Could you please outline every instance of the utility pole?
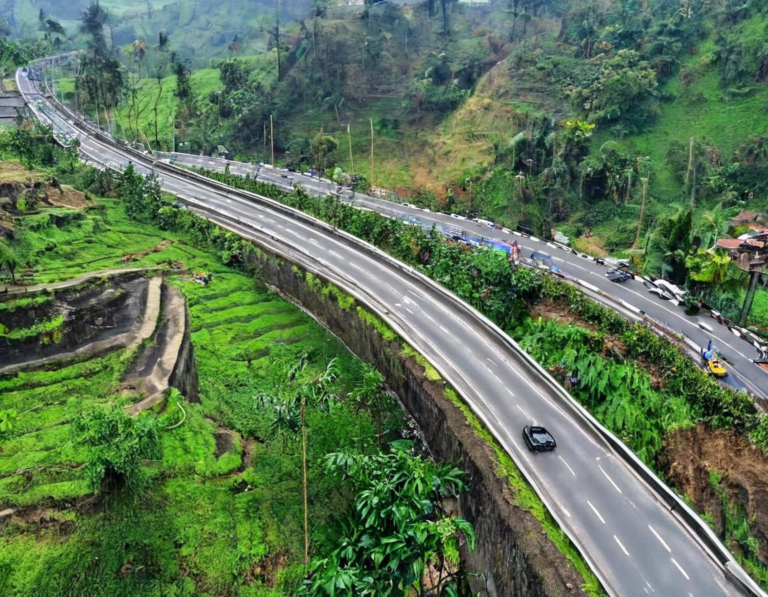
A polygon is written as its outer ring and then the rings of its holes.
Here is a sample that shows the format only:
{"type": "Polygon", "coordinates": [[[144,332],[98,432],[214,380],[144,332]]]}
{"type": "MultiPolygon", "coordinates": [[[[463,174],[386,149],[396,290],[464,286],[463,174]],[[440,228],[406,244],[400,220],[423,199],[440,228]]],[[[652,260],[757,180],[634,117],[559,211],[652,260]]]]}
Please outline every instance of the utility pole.
{"type": "Polygon", "coordinates": [[[693,157],[694,145],[695,141],[693,135],[690,139],[689,148],[689,153],[688,164],[685,177],[685,185],[689,184],[692,171],[693,173],[693,180],[690,188],[691,194],[691,200],[692,208],[695,201],[695,188],[696,180],[695,171],[693,167],[693,157]]]}
{"type": "Polygon", "coordinates": [[[758,281],[762,273],[760,269],[755,269],[750,272],[750,279],[747,292],[739,317],[738,324],[743,327],[746,327],[747,321],[753,302],[757,287],[758,281]]]}
{"type": "Polygon", "coordinates": [[[273,121],[273,117],[271,113],[270,115],[270,130],[271,152],[271,164],[274,169],[274,136],[273,121]]]}
{"type": "Polygon", "coordinates": [[[349,122],[347,126],[348,138],[349,149],[350,165],[350,173],[354,173],[354,166],[352,149],[351,136],[350,125],[349,122]]]}
{"type": "Polygon", "coordinates": [[[473,198],[473,183],[471,179],[469,182],[469,202],[468,211],[471,215],[472,204],[473,198]]]}
{"type": "Polygon", "coordinates": [[[637,231],[635,240],[633,244],[633,248],[637,248],[641,232],[642,225],[646,203],[647,189],[648,181],[649,181],[648,177],[641,178],[642,186],[642,199],[641,208],[637,231]]]}
{"type": "Polygon", "coordinates": [[[370,129],[371,139],[370,162],[370,186],[373,187],[374,185],[374,180],[373,176],[374,170],[374,130],[373,125],[372,118],[370,118],[370,129]]]}

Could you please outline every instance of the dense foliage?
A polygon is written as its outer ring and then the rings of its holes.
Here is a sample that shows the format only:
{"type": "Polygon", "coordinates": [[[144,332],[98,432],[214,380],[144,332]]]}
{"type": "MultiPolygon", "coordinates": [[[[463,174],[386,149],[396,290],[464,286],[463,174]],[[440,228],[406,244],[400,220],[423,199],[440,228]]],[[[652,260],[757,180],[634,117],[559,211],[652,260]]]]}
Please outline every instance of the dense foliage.
{"type": "Polygon", "coordinates": [[[393,596],[407,594],[424,595],[457,595],[460,580],[459,556],[460,541],[465,541],[471,550],[474,542],[474,534],[470,525],[462,519],[447,516],[441,507],[444,497],[455,497],[462,488],[461,471],[449,466],[439,467],[412,454],[410,442],[400,442],[387,454],[367,456],[340,452],[326,456],[326,469],[329,474],[341,477],[343,483],[351,488],[355,497],[354,515],[344,521],[342,534],[334,540],[336,547],[328,557],[313,561],[311,582],[308,593],[314,595],[370,595],[393,596]],[[428,569],[430,582],[423,582],[428,569]],[[435,571],[438,575],[437,580],[430,577],[435,571]]]}
{"type": "Polygon", "coordinates": [[[144,460],[158,460],[161,454],[160,443],[160,432],[156,417],[146,416],[132,418],[121,409],[114,408],[107,410],[95,410],[81,414],[74,424],[75,441],[88,446],[88,458],[86,464],[88,479],[94,490],[120,489],[125,485],[130,491],[144,488],[141,466],[144,460]]]}

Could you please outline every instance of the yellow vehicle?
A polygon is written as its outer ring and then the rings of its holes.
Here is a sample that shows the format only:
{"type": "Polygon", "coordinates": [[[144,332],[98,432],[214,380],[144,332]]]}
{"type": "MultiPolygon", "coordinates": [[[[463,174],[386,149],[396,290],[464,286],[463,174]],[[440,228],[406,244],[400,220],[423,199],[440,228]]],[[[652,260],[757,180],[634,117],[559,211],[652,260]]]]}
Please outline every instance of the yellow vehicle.
{"type": "Polygon", "coordinates": [[[728,373],[718,356],[717,350],[713,347],[711,339],[706,349],[702,348],[701,353],[702,360],[706,371],[715,377],[720,378],[727,377],[728,373]]]}
{"type": "Polygon", "coordinates": [[[719,359],[712,359],[706,361],[706,368],[709,373],[714,376],[720,378],[726,377],[729,374],[719,359]]]}

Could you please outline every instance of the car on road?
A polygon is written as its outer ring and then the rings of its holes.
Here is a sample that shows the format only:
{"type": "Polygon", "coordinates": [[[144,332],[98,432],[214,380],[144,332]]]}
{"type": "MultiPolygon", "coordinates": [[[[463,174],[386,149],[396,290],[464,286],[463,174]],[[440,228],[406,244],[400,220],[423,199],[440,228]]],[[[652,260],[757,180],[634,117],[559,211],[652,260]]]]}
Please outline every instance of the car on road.
{"type": "MultiPolygon", "coordinates": [[[[631,279],[635,279],[635,275],[639,275],[638,272],[631,268],[629,264],[626,260],[618,260],[617,263],[613,264],[610,271],[619,271],[628,274],[631,279]]],[[[609,262],[608,265],[612,265],[609,262]]]]}
{"type": "Polygon", "coordinates": [[[682,302],[684,301],[688,291],[683,290],[673,283],[662,279],[658,279],[654,280],[655,286],[664,290],[667,294],[671,295],[673,300],[676,300],[682,302]]]}
{"type": "Polygon", "coordinates": [[[665,300],[674,300],[674,296],[664,288],[658,286],[653,282],[649,280],[645,280],[644,284],[648,289],[649,293],[653,294],[658,297],[665,300]]]}
{"type": "Polygon", "coordinates": [[[728,376],[728,373],[719,357],[718,351],[713,345],[712,340],[709,340],[707,347],[701,349],[701,356],[706,372],[711,375],[718,378],[723,378],[728,376]]]}
{"type": "Polygon", "coordinates": [[[715,358],[715,359],[707,359],[705,365],[707,373],[715,377],[719,378],[723,378],[728,376],[728,372],[720,360],[715,358]]]}
{"type": "Polygon", "coordinates": [[[557,445],[553,436],[543,426],[538,426],[526,425],[523,429],[523,437],[526,444],[530,450],[536,452],[551,451],[555,449],[557,445]]]}
{"type": "Polygon", "coordinates": [[[630,273],[618,268],[611,268],[605,275],[610,281],[619,283],[623,283],[632,278],[630,273]]]}

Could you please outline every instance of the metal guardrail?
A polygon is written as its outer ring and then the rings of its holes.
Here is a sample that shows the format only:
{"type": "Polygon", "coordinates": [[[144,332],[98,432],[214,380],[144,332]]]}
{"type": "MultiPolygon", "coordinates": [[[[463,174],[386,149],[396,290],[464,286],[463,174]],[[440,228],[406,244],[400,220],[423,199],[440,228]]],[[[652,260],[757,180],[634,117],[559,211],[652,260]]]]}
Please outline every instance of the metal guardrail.
{"type": "MultiPolygon", "coordinates": [[[[552,395],[581,419],[586,429],[602,439],[681,520],[690,531],[721,565],[726,575],[740,588],[755,597],[767,596],[747,574],[707,524],[675,493],[660,480],[634,453],[599,422],[558,384],[544,368],[524,351],[500,328],[465,302],[417,270],[398,261],[372,245],[343,231],[338,230],[315,218],[269,198],[230,187],[193,172],[152,160],[131,148],[118,146],[119,150],[133,155],[151,168],[191,180],[229,195],[237,195],[256,202],[320,230],[325,234],[343,238],[347,243],[385,261],[422,286],[448,300],[521,360],[545,382],[552,395]]],[[[560,525],[603,583],[607,584],[586,550],[557,516],[547,492],[541,489],[535,478],[521,466],[521,470],[560,525]]],[[[459,389],[464,385],[449,372],[445,371],[439,365],[435,367],[447,381],[459,389]]],[[[372,304],[378,315],[390,324],[392,319],[387,310],[372,304]]],[[[89,134],[94,134],[102,142],[114,145],[112,140],[88,127],[89,134]]],[[[358,299],[361,291],[342,282],[343,288],[358,299]]],[[[52,100],[82,126],[80,119],[57,101],[52,100]]],[[[491,429],[483,413],[473,407],[473,411],[491,429]]],[[[362,302],[369,304],[364,296],[362,302]]],[[[221,219],[223,214],[215,213],[221,219]]],[[[472,407],[472,401],[466,401],[472,407]]],[[[407,339],[408,333],[402,335],[407,339]]]]}

